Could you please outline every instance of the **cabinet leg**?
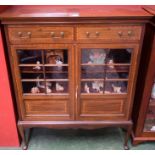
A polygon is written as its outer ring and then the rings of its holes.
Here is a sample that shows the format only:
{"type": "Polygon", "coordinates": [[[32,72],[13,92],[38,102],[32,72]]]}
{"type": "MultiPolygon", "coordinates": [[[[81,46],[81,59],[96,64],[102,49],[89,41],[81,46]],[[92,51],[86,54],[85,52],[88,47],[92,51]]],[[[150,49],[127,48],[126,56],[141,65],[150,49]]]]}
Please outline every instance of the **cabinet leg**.
{"type": "Polygon", "coordinates": [[[22,140],[22,142],[21,146],[23,150],[26,150],[28,147],[26,140],[25,132],[23,126],[22,125],[18,125],[18,128],[20,136],[22,140]]]}
{"type": "Polygon", "coordinates": [[[128,141],[131,135],[132,129],[132,125],[127,127],[127,132],[125,138],[124,144],[124,148],[125,150],[129,150],[128,141]]]}

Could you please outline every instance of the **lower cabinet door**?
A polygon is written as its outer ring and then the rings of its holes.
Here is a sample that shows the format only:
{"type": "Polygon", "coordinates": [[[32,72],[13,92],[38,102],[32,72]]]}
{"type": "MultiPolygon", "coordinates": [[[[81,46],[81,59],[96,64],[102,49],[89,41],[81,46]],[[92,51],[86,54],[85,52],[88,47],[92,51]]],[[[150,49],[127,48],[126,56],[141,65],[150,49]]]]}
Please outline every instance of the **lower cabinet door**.
{"type": "Polygon", "coordinates": [[[60,96],[62,97],[55,97],[55,99],[47,99],[46,97],[41,99],[25,99],[24,102],[25,116],[25,120],[71,120],[72,116],[73,117],[71,113],[70,112],[71,110],[69,97],[65,97],[60,96]]]}
{"type": "Polygon", "coordinates": [[[125,119],[125,108],[126,98],[122,99],[124,97],[118,98],[113,98],[112,96],[108,96],[108,98],[103,97],[99,97],[93,96],[95,97],[89,96],[82,96],[79,102],[80,104],[78,107],[78,115],[79,113],[78,119],[83,120],[121,120],[125,119]]]}

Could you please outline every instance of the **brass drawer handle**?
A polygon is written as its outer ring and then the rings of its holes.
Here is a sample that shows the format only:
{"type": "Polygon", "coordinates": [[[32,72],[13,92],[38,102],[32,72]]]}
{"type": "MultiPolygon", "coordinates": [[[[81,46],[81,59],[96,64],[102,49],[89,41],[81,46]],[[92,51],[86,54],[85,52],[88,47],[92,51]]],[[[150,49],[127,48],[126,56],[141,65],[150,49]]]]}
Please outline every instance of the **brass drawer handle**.
{"type": "Polygon", "coordinates": [[[51,37],[56,39],[63,38],[64,38],[65,33],[64,32],[60,32],[60,36],[56,37],[58,36],[55,36],[55,32],[51,32],[51,37]]]}
{"type": "Polygon", "coordinates": [[[88,32],[86,32],[86,36],[89,37],[90,35],[90,33],[88,32]]]}
{"type": "Polygon", "coordinates": [[[18,32],[18,36],[21,37],[22,36],[22,32],[18,32]]]}
{"type": "Polygon", "coordinates": [[[64,32],[60,32],[61,37],[63,38],[65,33],[64,32]]]}
{"type": "Polygon", "coordinates": [[[18,32],[18,36],[23,39],[31,38],[31,34],[33,34],[31,32],[27,32],[25,36],[24,37],[22,32],[18,32]]]}
{"type": "Polygon", "coordinates": [[[118,34],[120,37],[124,34],[123,33],[122,31],[119,31],[118,34]]]}
{"type": "Polygon", "coordinates": [[[97,31],[96,34],[96,36],[99,36],[100,34],[101,33],[97,31]]]}
{"type": "Polygon", "coordinates": [[[53,38],[55,36],[55,32],[51,32],[51,37],[53,38]]]}
{"type": "Polygon", "coordinates": [[[128,31],[128,36],[130,36],[134,33],[132,31],[128,31]]]}

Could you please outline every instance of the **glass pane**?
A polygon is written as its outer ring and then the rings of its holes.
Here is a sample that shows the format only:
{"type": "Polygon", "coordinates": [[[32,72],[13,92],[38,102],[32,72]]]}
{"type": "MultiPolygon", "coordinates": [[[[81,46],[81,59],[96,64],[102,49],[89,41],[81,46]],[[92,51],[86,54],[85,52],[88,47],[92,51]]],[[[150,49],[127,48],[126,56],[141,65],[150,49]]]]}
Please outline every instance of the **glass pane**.
{"type": "Polygon", "coordinates": [[[86,94],[93,93],[98,93],[103,94],[104,92],[104,81],[98,81],[100,80],[96,81],[89,81],[81,82],[81,93],[88,93],[86,94]]]}
{"type": "Polygon", "coordinates": [[[37,74],[42,73],[43,73],[43,66],[38,65],[38,66],[33,65],[31,66],[26,66],[22,65],[21,67],[20,65],[20,72],[25,73],[39,73],[37,74]]]}
{"type": "Polygon", "coordinates": [[[152,88],[152,91],[149,104],[148,110],[145,123],[144,127],[144,131],[150,131],[155,132],[155,81],[152,88]]]}
{"type": "Polygon", "coordinates": [[[37,95],[38,94],[45,93],[45,82],[43,81],[39,81],[39,84],[43,85],[42,86],[41,88],[38,84],[38,82],[34,81],[35,82],[29,81],[24,81],[23,83],[22,81],[23,89],[23,93],[28,93],[32,95],[37,95]]]}
{"type": "Polygon", "coordinates": [[[110,63],[130,63],[131,59],[131,57],[132,49],[110,49],[108,54],[107,55],[107,62],[110,63]]]}
{"type": "Polygon", "coordinates": [[[81,61],[83,61],[80,63],[85,64],[105,64],[106,57],[109,50],[107,49],[82,49],[82,57],[81,61]]]}
{"type": "Polygon", "coordinates": [[[20,67],[21,77],[21,79],[43,79],[44,78],[43,71],[44,70],[36,71],[38,70],[35,71],[34,72],[32,67],[20,67]]]}
{"type": "Polygon", "coordinates": [[[127,81],[105,81],[105,89],[104,93],[106,94],[110,94],[113,93],[118,94],[127,93],[127,81]]]}
{"type": "Polygon", "coordinates": [[[105,78],[105,70],[104,72],[105,68],[104,66],[81,66],[81,78],[84,79],[88,79],[86,78],[90,79],[89,78],[93,79],[98,78],[96,79],[101,78],[101,79],[105,78]]]}
{"type": "Polygon", "coordinates": [[[47,87],[47,94],[56,93],[68,93],[68,50],[64,49],[52,49],[50,50],[45,50],[44,53],[45,69],[45,73],[46,83],[50,83],[52,85],[49,87],[47,87]]]}
{"type": "Polygon", "coordinates": [[[36,65],[42,64],[42,54],[41,50],[18,50],[17,52],[18,60],[19,64],[38,64],[36,65]]]}
{"type": "Polygon", "coordinates": [[[51,49],[47,50],[17,50],[17,54],[19,62],[19,66],[23,91],[24,95],[39,95],[44,94],[44,95],[56,93],[68,93],[69,86],[68,73],[68,50],[64,49],[51,49]]]}
{"type": "Polygon", "coordinates": [[[133,49],[111,49],[105,48],[107,49],[99,48],[85,48],[81,49],[81,93],[102,93],[106,94],[110,93],[114,93],[118,94],[127,93],[127,86],[129,75],[131,59],[131,57],[133,49]]]}
{"type": "Polygon", "coordinates": [[[45,50],[45,53],[44,58],[45,64],[57,65],[61,66],[60,65],[68,64],[68,51],[65,49],[52,49],[50,50],[45,50]]]}
{"type": "Polygon", "coordinates": [[[126,72],[119,72],[115,71],[117,72],[107,72],[106,75],[106,79],[128,79],[128,74],[130,73],[126,72]]]}
{"type": "Polygon", "coordinates": [[[46,92],[47,94],[58,93],[68,93],[68,82],[60,81],[46,81],[46,92]]]}
{"type": "Polygon", "coordinates": [[[46,79],[68,79],[68,67],[64,66],[59,66],[57,67],[45,67],[46,77],[46,79]]]}

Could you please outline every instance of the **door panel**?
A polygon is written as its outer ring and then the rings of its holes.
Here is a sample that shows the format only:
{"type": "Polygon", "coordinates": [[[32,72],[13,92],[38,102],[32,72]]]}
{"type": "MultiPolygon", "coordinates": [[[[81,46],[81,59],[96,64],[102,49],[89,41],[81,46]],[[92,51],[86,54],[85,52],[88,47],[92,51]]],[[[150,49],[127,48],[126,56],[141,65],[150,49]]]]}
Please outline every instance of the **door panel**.
{"type": "Polygon", "coordinates": [[[13,62],[14,68],[16,71],[15,77],[17,82],[17,90],[19,98],[23,102],[20,102],[20,109],[24,114],[22,119],[29,119],[38,120],[38,118],[42,117],[42,120],[59,120],[60,117],[63,121],[64,120],[74,119],[74,89],[72,89],[74,85],[74,79],[72,73],[73,67],[72,62],[74,58],[74,52],[71,45],[66,45],[60,44],[62,45],[40,45],[12,46],[12,50],[13,62]],[[26,96],[30,100],[23,100],[26,96]]]}
{"type": "Polygon", "coordinates": [[[81,43],[78,47],[77,65],[76,70],[78,77],[76,82],[77,84],[77,119],[100,120],[105,120],[126,119],[127,116],[130,110],[131,104],[132,95],[133,91],[132,90],[134,82],[136,68],[135,66],[135,62],[137,58],[138,50],[138,46],[134,45],[102,44],[95,45],[85,44],[81,45],[81,43]]]}

